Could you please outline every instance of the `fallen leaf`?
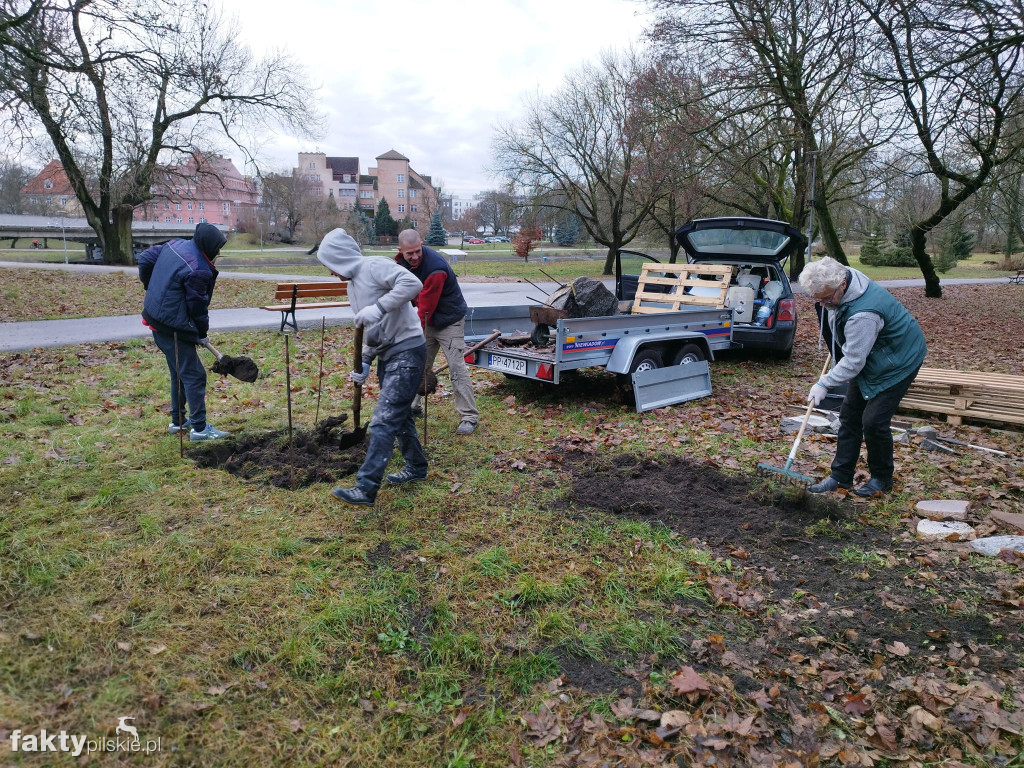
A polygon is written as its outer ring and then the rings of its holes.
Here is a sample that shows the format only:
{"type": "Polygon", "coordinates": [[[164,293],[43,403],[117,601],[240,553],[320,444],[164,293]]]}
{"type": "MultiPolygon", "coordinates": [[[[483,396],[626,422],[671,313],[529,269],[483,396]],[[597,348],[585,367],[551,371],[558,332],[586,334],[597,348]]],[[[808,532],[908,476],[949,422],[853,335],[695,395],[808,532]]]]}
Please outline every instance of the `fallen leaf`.
{"type": "Polygon", "coordinates": [[[691,716],[686,712],[679,710],[669,710],[661,715],[660,723],[661,727],[666,729],[686,727],[692,720],[691,716]]]}
{"type": "Polygon", "coordinates": [[[206,689],[207,694],[215,696],[223,695],[228,690],[236,684],[232,682],[223,685],[211,686],[206,689]]]}
{"type": "Polygon", "coordinates": [[[670,679],[670,684],[673,690],[679,694],[687,694],[700,691],[710,691],[710,686],[691,666],[686,666],[670,679]]]}
{"type": "Polygon", "coordinates": [[[128,651],[132,648],[132,644],[130,642],[120,641],[116,641],[116,647],[120,650],[124,651],[128,651]]]}
{"type": "Polygon", "coordinates": [[[159,654],[166,650],[167,650],[167,646],[162,644],[160,645],[154,646],[147,649],[150,654],[155,655],[159,654]]]}
{"type": "Polygon", "coordinates": [[[847,694],[843,696],[843,708],[847,713],[859,716],[866,714],[871,709],[871,705],[866,702],[866,694],[859,693],[857,694],[847,694]]]}
{"type": "Polygon", "coordinates": [[[885,646],[886,650],[887,650],[894,655],[900,657],[906,657],[910,652],[910,648],[900,641],[895,641],[893,644],[885,646]]]}

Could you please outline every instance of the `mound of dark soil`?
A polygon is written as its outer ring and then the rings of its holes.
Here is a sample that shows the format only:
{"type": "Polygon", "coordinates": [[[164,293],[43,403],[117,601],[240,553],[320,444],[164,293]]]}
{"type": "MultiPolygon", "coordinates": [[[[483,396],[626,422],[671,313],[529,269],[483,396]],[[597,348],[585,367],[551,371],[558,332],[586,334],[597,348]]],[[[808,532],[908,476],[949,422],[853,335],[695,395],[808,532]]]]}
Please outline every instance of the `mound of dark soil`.
{"type": "Polygon", "coordinates": [[[292,488],[300,488],[316,483],[332,483],[357,471],[365,456],[365,442],[343,451],[339,446],[340,426],[347,420],[347,414],[321,421],[314,431],[294,431],[290,449],[287,430],[243,437],[199,443],[189,447],[187,454],[199,467],[221,469],[251,481],[266,482],[278,488],[292,488]]]}
{"type": "MultiPolygon", "coordinates": [[[[957,552],[937,552],[933,546],[899,540],[899,531],[871,526],[860,518],[857,507],[851,501],[821,499],[801,489],[773,490],[761,478],[728,476],[708,464],[672,457],[662,460],[626,455],[577,465],[570,499],[575,505],[637,519],[660,522],[679,535],[702,542],[741,569],[744,589],[757,591],[786,606],[791,620],[812,622],[818,635],[852,638],[866,654],[897,640],[911,647],[928,647],[936,639],[965,646],[997,644],[1018,618],[995,618],[964,603],[1001,604],[1006,598],[992,573],[962,566],[957,552]]],[[[1007,668],[1017,663],[1016,654],[979,651],[981,668],[1007,668]]]]}

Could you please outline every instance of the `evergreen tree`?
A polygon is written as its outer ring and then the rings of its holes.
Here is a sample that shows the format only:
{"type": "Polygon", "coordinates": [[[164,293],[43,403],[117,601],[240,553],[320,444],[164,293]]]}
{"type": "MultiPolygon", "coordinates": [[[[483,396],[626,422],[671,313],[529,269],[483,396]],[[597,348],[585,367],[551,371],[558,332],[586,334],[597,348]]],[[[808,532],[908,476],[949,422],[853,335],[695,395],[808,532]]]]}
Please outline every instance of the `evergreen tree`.
{"type": "Polygon", "coordinates": [[[437,208],[431,218],[429,230],[426,240],[426,244],[430,246],[444,246],[448,243],[442,220],[440,208],[437,208]]]}
{"type": "Polygon", "coordinates": [[[374,221],[375,234],[379,237],[392,237],[398,235],[398,224],[393,218],[390,212],[390,208],[386,198],[382,198],[378,206],[374,221]]]}
{"type": "Polygon", "coordinates": [[[866,239],[860,250],[860,260],[862,264],[870,266],[877,266],[883,250],[886,244],[885,236],[879,233],[873,232],[866,239]]]}
{"type": "Polygon", "coordinates": [[[368,217],[364,211],[360,209],[359,212],[359,221],[365,231],[367,243],[373,245],[376,241],[375,229],[373,220],[368,217]]]}
{"type": "Polygon", "coordinates": [[[973,244],[973,235],[965,230],[962,219],[958,218],[953,221],[943,234],[940,243],[940,251],[934,259],[935,268],[938,272],[943,273],[956,266],[958,261],[970,258],[973,244]]]}
{"type": "Polygon", "coordinates": [[[403,231],[409,229],[413,229],[413,224],[410,216],[406,214],[401,221],[398,226],[398,231],[403,231]]]}

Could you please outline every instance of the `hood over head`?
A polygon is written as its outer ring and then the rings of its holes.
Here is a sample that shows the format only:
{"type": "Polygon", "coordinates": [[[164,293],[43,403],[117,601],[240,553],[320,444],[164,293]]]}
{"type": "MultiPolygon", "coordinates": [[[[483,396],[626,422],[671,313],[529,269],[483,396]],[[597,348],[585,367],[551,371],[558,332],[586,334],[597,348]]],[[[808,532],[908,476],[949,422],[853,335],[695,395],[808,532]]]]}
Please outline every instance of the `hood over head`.
{"type": "Polygon", "coordinates": [[[212,261],[218,256],[221,249],[226,242],[227,238],[216,226],[208,223],[200,223],[196,227],[193,237],[193,242],[206,257],[212,261]]]}
{"type": "Polygon", "coordinates": [[[353,279],[364,261],[364,257],[357,242],[342,228],[337,228],[326,234],[317,251],[317,258],[328,270],[347,279],[353,279]]]}

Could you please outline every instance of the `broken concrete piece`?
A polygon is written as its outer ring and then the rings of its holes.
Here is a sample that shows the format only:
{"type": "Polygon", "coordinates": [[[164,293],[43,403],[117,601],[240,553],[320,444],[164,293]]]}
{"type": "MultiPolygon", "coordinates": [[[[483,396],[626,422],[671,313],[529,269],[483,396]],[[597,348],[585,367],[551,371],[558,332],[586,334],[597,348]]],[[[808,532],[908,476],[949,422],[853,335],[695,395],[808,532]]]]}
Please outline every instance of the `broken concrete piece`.
{"type": "MultiPolygon", "coordinates": [[[[806,432],[825,433],[833,432],[832,425],[829,419],[818,415],[812,414],[809,418],[806,432]]],[[[794,433],[798,431],[803,421],[803,417],[784,417],[781,424],[782,430],[788,433],[794,433]]]]}
{"type": "Polygon", "coordinates": [[[1002,549],[1010,549],[1015,551],[1024,553],[1024,536],[1008,535],[996,536],[977,539],[971,542],[970,546],[976,551],[987,556],[997,556],[1002,549]]]}
{"type": "Polygon", "coordinates": [[[934,520],[947,520],[966,521],[970,501],[952,500],[924,500],[917,503],[916,510],[919,515],[934,520]]]}
{"type": "Polygon", "coordinates": [[[989,521],[997,524],[1001,527],[1006,528],[1024,533],[1024,514],[1006,512],[1002,511],[993,511],[989,517],[989,521]]]}
{"type": "Polygon", "coordinates": [[[919,522],[917,528],[917,539],[934,541],[957,540],[968,540],[975,538],[975,530],[969,525],[962,522],[944,522],[924,519],[919,522]]]}

